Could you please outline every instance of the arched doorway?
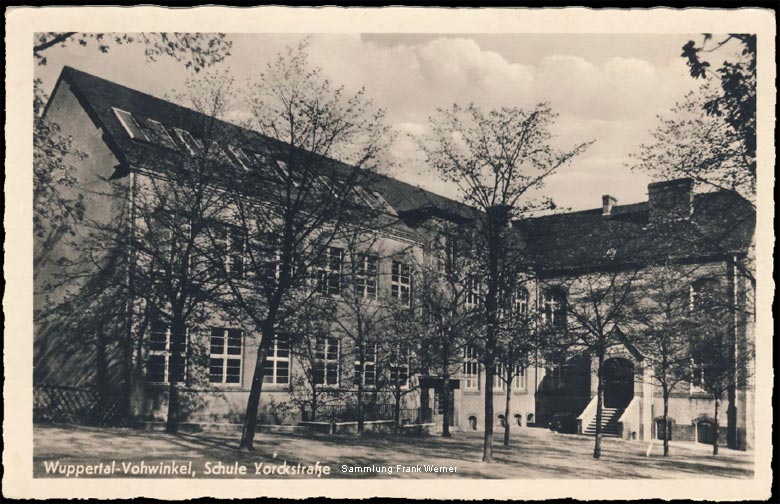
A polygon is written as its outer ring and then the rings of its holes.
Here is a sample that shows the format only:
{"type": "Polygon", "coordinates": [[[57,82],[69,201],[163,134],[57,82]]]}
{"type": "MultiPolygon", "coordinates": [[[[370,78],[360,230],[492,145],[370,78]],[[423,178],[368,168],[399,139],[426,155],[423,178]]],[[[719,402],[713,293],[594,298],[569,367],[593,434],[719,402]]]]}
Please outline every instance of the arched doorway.
{"type": "Polygon", "coordinates": [[[603,370],[605,387],[604,392],[604,406],[607,408],[626,408],[634,396],[634,368],[633,364],[630,360],[623,358],[612,358],[605,361],[603,370]]]}

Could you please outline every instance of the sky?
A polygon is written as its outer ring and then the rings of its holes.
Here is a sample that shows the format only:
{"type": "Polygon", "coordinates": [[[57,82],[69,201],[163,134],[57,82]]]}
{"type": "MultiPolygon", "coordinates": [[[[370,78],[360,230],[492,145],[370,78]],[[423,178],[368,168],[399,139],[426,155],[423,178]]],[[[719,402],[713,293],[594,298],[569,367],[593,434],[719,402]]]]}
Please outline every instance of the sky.
{"type": "MultiPolygon", "coordinates": [[[[690,39],[701,40],[698,34],[381,34],[311,34],[309,50],[311,62],[322,68],[324,75],[351,91],[364,87],[377,106],[387,109],[390,125],[401,134],[391,150],[396,167],[390,175],[448,197],[458,198],[457,188],[443,181],[426,166],[413,138],[426,133],[428,120],[437,107],[473,103],[486,109],[505,106],[530,107],[544,100],[559,116],[554,128],[556,145],[563,148],[589,141],[595,141],[588,150],[549,178],[544,191],[559,207],[576,210],[600,207],[602,194],[611,194],[621,203],[645,201],[649,176],[628,169],[629,154],[638,150],[639,145],[650,140],[650,132],[658,123],[657,114],[663,114],[699,83],[689,76],[680,48],[690,39]]],[[[163,98],[182,92],[190,72],[166,58],[152,63],[145,58],[142,45],[113,46],[106,55],[93,48],[72,44],[47,50],[47,65],[35,68],[45,90],[51,90],[64,64],[163,98]]],[[[295,45],[305,35],[289,34],[233,34],[231,55],[214,70],[228,70],[239,84],[261,72],[267,62],[288,45],[295,45]]]]}

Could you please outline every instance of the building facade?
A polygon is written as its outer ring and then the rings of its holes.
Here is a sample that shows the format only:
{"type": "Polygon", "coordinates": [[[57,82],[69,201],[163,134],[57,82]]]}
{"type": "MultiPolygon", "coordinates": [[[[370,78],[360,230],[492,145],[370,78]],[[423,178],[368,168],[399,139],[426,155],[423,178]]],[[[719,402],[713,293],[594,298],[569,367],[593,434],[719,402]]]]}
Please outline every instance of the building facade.
{"type": "MultiPolygon", "coordinates": [[[[748,274],[754,227],[752,210],[726,192],[696,194],[690,179],[650,184],[646,202],[620,206],[612,196],[604,196],[598,209],[520,220],[511,226],[527,247],[532,278],[526,285],[527,309],[540,313],[548,327],[566,323],[568,306],[574,306],[596,279],[632,272],[638,285],[651,280],[663,259],[679,270],[691,268],[691,296],[705,279],[729,296],[736,352],[748,352],[753,336],[752,286],[748,274]]],[[[444,393],[450,394],[450,425],[457,430],[482,430],[486,422],[523,428],[552,426],[586,434],[594,432],[597,359],[585,349],[558,362],[540,357],[512,380],[509,416],[504,413],[507,385],[495,378],[493,389],[496,418],[484,419],[485,374],[477,351],[468,345],[458,350],[463,355],[446,392],[439,377],[422,374],[394,354],[392,361],[376,345],[357,360],[354,343],[335,322],[330,335],[313,340],[308,371],[284,331],[279,331],[266,357],[260,421],[266,424],[292,424],[309,419],[303,376],[322,391],[319,418],[348,418],[358,381],[365,390],[368,419],[386,419],[394,398],[386,382],[402,383],[403,422],[431,421],[441,425],[444,393]]],[[[240,422],[245,408],[257,356],[259,336],[252,326],[216,306],[205,308],[197,328],[187,332],[186,341],[177,341],[168,325],[153,323],[144,328],[148,335],[144,346],[133,343],[143,321],[132,315],[143,309],[131,295],[101,319],[98,334],[79,334],[73,319],[102,316],[99,308],[68,305],[62,318],[69,320],[68,326],[39,317],[35,322],[35,386],[102,387],[127,399],[127,415],[139,421],[165,420],[170,380],[180,382],[184,422],[240,422]]],[[[86,156],[75,164],[75,185],[63,191],[88,192],[84,212],[91,223],[129,220],[132,203],[153,173],[139,167],[164,138],[168,148],[187,152],[199,137],[189,130],[198,113],[68,67],[64,68],[45,112],[86,156]]],[[[388,177],[377,177],[364,191],[388,223],[376,242],[377,256],[361,258],[360,294],[380,311],[385,300],[411,303],[422,287],[417,267],[435,261],[430,245],[443,225],[464,225],[478,213],[472,208],[388,177]]],[[[662,433],[660,388],[652,379],[652,367],[632,339],[633,328],[628,324],[611,328],[620,333],[604,360],[604,433],[631,439],[649,439],[662,433]]],[[[697,385],[705,377],[693,376],[672,392],[669,415],[671,439],[711,443],[714,400],[697,385]]],[[[79,232],[70,238],[36,243],[36,313],[53,312],[52,307],[65,302],[68,293],[52,285],[63,257],[73,260],[86,252],[73,246],[79,232]]],[[[752,447],[752,388],[748,362],[738,373],[745,378],[729,393],[729,423],[740,447],[752,447]]],[[[335,239],[320,270],[323,293],[336,298],[356,283],[344,280],[343,265],[350,246],[335,239]]],[[[233,163],[241,163],[245,153],[229,146],[216,147],[233,163]]],[[[72,290],[94,289],[88,267],[72,290]]],[[[111,250],[88,252],[109,262],[111,250]]],[[[240,251],[234,252],[233,268],[240,266],[240,251]]]]}

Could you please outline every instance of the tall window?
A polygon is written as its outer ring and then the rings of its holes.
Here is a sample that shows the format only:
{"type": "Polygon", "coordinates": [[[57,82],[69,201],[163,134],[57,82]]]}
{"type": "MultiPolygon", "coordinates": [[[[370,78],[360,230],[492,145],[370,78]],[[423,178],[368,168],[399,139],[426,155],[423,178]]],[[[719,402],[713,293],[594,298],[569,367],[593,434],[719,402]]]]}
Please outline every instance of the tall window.
{"type": "Polygon", "coordinates": [[[464,378],[464,388],[468,390],[477,390],[479,387],[479,355],[477,349],[469,344],[465,349],[463,368],[464,378]]]}
{"type": "Polygon", "coordinates": [[[168,325],[160,321],[155,321],[150,324],[149,343],[149,353],[147,361],[147,380],[152,383],[183,382],[185,378],[186,366],[187,335],[185,330],[183,334],[174,336],[168,325]]]}
{"type": "Polygon", "coordinates": [[[515,370],[513,382],[513,389],[518,391],[522,391],[527,389],[527,380],[526,371],[525,367],[518,365],[516,370],[515,370]]]}
{"type": "Polygon", "coordinates": [[[704,380],[705,378],[703,366],[699,363],[692,359],[691,360],[690,392],[691,393],[704,393],[704,380]]]}
{"type": "Polygon", "coordinates": [[[528,313],[529,295],[528,290],[523,287],[518,287],[514,292],[513,296],[513,300],[512,307],[513,316],[517,318],[525,318],[528,313]]]}
{"type": "Polygon", "coordinates": [[[343,256],[343,249],[334,247],[328,247],[325,252],[319,263],[317,273],[317,292],[324,295],[340,295],[341,291],[342,266],[343,256]]]}
{"type": "Polygon", "coordinates": [[[412,285],[411,268],[408,264],[398,261],[392,261],[391,280],[391,297],[400,300],[404,305],[409,306],[411,305],[411,293],[412,285]]]}
{"type": "Polygon", "coordinates": [[[318,338],[316,343],[315,356],[314,376],[315,384],[319,384],[331,386],[337,386],[339,383],[339,378],[340,370],[339,366],[340,356],[340,340],[336,337],[330,336],[318,338]]]}
{"type": "Polygon", "coordinates": [[[378,269],[379,259],[377,256],[365,254],[357,256],[355,259],[357,263],[355,268],[356,272],[355,285],[355,292],[358,297],[373,299],[377,299],[377,291],[378,269]]]}
{"type": "Polygon", "coordinates": [[[214,232],[218,256],[223,263],[222,266],[227,275],[239,279],[245,278],[245,261],[247,250],[247,241],[245,232],[241,227],[232,225],[223,224],[216,227],[214,232]]]}
{"type": "Polygon", "coordinates": [[[210,347],[210,356],[209,379],[210,383],[221,384],[239,384],[241,381],[241,370],[243,341],[243,333],[240,329],[222,328],[211,328],[210,347]]]}
{"type": "Polygon", "coordinates": [[[465,300],[465,305],[470,308],[476,307],[480,303],[481,285],[478,279],[474,276],[469,276],[465,281],[464,290],[465,300]]]}
{"type": "Polygon", "coordinates": [[[393,387],[397,386],[403,388],[408,386],[411,366],[409,346],[403,345],[394,350],[391,356],[390,363],[390,383],[393,387]]]}
{"type": "Polygon", "coordinates": [[[376,367],[377,349],[376,345],[368,345],[365,351],[365,359],[362,363],[359,358],[355,360],[354,367],[354,384],[359,385],[362,381],[362,385],[368,387],[372,387],[376,386],[376,367]]]}
{"type": "Polygon", "coordinates": [[[566,297],[564,292],[559,288],[552,288],[545,291],[543,298],[543,311],[542,313],[545,324],[549,327],[556,329],[566,329],[566,297]]]}
{"type": "Polygon", "coordinates": [[[504,380],[505,369],[502,364],[496,364],[493,377],[493,391],[506,391],[506,384],[504,380]]]}
{"type": "Polygon", "coordinates": [[[717,281],[713,279],[700,279],[692,284],[690,288],[690,308],[692,313],[702,315],[712,311],[716,306],[716,295],[718,287],[717,281]]]}
{"type": "MultiPolygon", "coordinates": [[[[191,251],[191,257],[185,257],[184,249],[191,238],[191,227],[188,222],[179,222],[179,217],[175,214],[161,211],[149,224],[149,231],[147,237],[147,245],[152,264],[152,271],[157,275],[165,275],[169,274],[175,277],[179,276],[181,261],[192,260],[196,252],[191,251]]],[[[185,274],[190,270],[185,269],[185,274]]],[[[189,262],[186,267],[189,268],[189,262]]]]}
{"type": "Polygon", "coordinates": [[[447,234],[444,239],[445,241],[444,261],[446,273],[450,274],[455,271],[457,259],[457,242],[455,236],[451,234],[447,234]]]}
{"type": "Polygon", "coordinates": [[[263,382],[270,384],[285,385],[290,383],[290,342],[289,335],[285,333],[277,333],[270,347],[265,363],[263,382]]]}
{"type": "Polygon", "coordinates": [[[546,368],[546,385],[549,390],[560,390],[565,388],[566,382],[566,364],[562,361],[558,362],[551,362],[546,368]]]}

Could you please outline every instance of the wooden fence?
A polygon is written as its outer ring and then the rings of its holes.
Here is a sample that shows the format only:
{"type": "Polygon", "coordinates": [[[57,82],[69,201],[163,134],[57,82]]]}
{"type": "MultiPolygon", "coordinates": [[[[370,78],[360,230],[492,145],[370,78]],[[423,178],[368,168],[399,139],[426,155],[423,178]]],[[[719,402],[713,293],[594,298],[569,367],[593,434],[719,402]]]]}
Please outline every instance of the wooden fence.
{"type": "Polygon", "coordinates": [[[124,398],[122,394],[107,394],[102,396],[96,389],[85,387],[72,387],[52,385],[35,385],[34,391],[33,420],[37,422],[61,422],[91,425],[110,426],[124,426],[128,424],[121,414],[124,398]]]}

